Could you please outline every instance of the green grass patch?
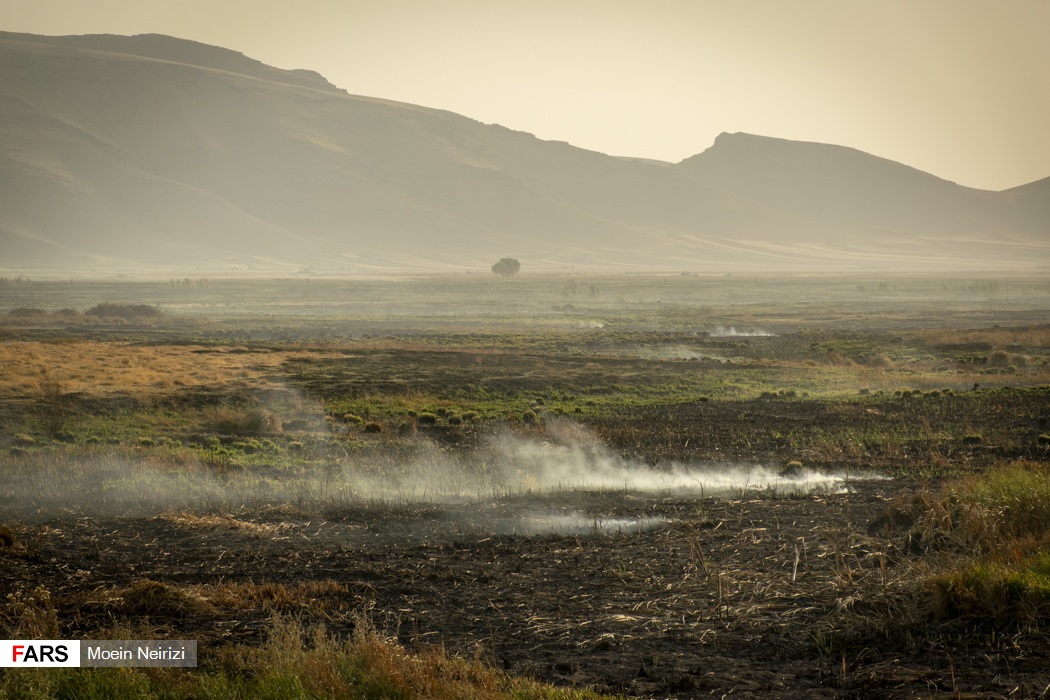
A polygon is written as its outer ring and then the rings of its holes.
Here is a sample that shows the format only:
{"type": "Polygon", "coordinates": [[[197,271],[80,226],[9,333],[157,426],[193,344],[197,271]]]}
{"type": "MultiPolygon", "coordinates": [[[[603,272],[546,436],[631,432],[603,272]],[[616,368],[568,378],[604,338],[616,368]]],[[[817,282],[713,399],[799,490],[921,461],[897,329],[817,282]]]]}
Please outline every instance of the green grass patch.
{"type": "Polygon", "coordinates": [[[932,594],[936,613],[940,616],[990,619],[1003,624],[1038,623],[1050,613],[1050,464],[1020,460],[982,474],[961,479],[945,486],[939,497],[924,503],[917,533],[922,542],[972,555],[945,571],[929,578],[926,583],[932,594]]]}
{"type": "Polygon", "coordinates": [[[965,618],[988,619],[1007,624],[1041,624],[1050,614],[1050,550],[1041,550],[1014,564],[998,562],[979,562],[933,578],[929,583],[933,593],[936,614],[943,618],[965,618]]]}
{"type": "Polygon", "coordinates": [[[988,551],[1001,547],[1004,542],[1034,537],[1039,538],[1050,534],[1050,464],[1029,461],[1018,461],[983,474],[965,479],[947,488],[947,495],[952,505],[953,521],[957,523],[956,534],[967,542],[988,551]]]}

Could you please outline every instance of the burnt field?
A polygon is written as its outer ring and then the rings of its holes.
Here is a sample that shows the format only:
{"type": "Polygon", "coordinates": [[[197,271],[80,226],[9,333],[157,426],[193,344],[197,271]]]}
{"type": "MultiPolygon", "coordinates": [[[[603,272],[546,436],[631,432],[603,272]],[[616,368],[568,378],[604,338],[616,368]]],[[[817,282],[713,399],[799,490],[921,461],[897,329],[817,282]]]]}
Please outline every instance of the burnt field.
{"type": "MultiPolygon", "coordinates": [[[[0,623],[7,637],[197,639],[202,668],[177,674],[128,674],[174,697],[250,695],[267,678],[243,663],[294,624],[336,640],[359,640],[363,629],[409,657],[458,659],[505,679],[538,679],[532,697],[585,689],[616,696],[675,697],[1040,696],[1050,685],[1050,328],[1045,323],[1050,293],[1045,280],[600,278],[553,276],[510,280],[429,278],[366,282],[321,281],[22,284],[0,288],[0,441],[0,623]]],[[[433,696],[412,672],[372,695],[303,663],[293,674],[303,696],[433,696]]],[[[7,671],[0,680],[9,695],[31,695],[34,681],[7,671]]],[[[328,645],[304,633],[299,655],[328,645]]],[[[501,696],[475,685],[459,695],[501,696]]],[[[63,697],[58,676],[44,696],[63,697]]]]}

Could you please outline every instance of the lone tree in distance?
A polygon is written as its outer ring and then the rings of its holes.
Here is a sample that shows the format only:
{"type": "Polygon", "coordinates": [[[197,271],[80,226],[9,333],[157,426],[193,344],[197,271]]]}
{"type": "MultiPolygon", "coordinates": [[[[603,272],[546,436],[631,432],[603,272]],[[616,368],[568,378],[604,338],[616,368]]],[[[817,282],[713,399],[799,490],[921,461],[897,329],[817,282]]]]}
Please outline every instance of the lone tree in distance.
{"type": "Polygon", "coordinates": [[[519,272],[520,268],[520,263],[517,259],[511,258],[503,258],[493,265],[491,269],[493,273],[506,277],[510,277],[519,272]]]}

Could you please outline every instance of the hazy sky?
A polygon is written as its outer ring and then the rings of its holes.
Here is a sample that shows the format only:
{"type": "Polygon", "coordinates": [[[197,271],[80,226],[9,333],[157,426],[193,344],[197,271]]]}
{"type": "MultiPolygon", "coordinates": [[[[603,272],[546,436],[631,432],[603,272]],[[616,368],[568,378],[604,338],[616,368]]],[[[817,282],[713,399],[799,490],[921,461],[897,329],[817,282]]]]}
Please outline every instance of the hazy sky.
{"type": "Polygon", "coordinates": [[[677,161],[706,149],[720,131],[738,131],[847,145],[914,166],[968,186],[1002,189],[1050,176],[1050,0],[520,0],[0,0],[0,29],[45,34],[158,32],[223,46],[281,68],[313,68],[347,91],[436,107],[606,153],[677,161]]]}

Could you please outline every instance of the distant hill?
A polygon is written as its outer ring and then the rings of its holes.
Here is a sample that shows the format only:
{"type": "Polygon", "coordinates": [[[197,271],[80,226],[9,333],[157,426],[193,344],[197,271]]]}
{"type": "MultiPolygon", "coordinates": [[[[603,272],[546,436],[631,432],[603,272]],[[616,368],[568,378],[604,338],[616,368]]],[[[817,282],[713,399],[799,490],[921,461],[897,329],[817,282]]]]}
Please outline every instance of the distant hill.
{"type": "Polygon", "coordinates": [[[1002,192],[976,191],[853,149],[740,134],[722,134],[711,148],[678,164],[607,156],[435,109],[348,94],[311,71],[275,69],[233,51],[159,35],[46,37],[0,33],[0,268],[13,271],[183,270],[285,272],[305,267],[332,273],[454,269],[486,270],[502,256],[518,257],[525,272],[574,268],[691,271],[894,269],[1030,269],[1050,260],[1050,178],[1002,192]]]}

